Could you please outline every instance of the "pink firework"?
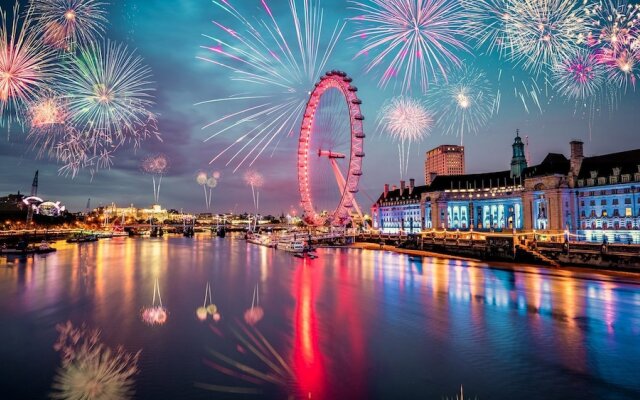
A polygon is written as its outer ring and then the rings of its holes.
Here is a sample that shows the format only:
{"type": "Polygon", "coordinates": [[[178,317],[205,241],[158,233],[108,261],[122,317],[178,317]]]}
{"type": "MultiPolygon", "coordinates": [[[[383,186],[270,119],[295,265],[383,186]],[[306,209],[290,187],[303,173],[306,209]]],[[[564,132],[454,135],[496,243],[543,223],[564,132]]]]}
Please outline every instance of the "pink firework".
{"type": "Polygon", "coordinates": [[[259,302],[259,288],[256,283],[253,294],[252,303],[251,307],[245,311],[244,316],[245,322],[250,325],[254,325],[258,323],[264,316],[264,310],[260,307],[259,302]]]}
{"type": "Polygon", "coordinates": [[[146,172],[150,174],[154,174],[161,175],[167,172],[169,165],[167,157],[163,155],[156,155],[146,158],[142,163],[142,169],[146,172]]]}
{"type": "Polygon", "coordinates": [[[141,312],[141,317],[142,321],[148,325],[152,326],[157,325],[163,325],[167,320],[168,311],[164,307],[160,306],[151,307],[143,308],[141,312]]]}
{"type": "Polygon", "coordinates": [[[62,125],[66,123],[68,112],[65,102],[54,94],[47,94],[37,99],[29,105],[29,121],[32,128],[41,128],[56,125],[62,125]]]}
{"type": "Polygon", "coordinates": [[[50,82],[52,74],[52,51],[42,44],[32,24],[30,9],[21,17],[17,2],[13,9],[13,21],[8,25],[6,12],[0,9],[2,24],[0,31],[0,117],[9,110],[19,113],[23,111],[25,106],[36,98],[38,93],[50,82]]]}
{"type": "Polygon", "coordinates": [[[574,100],[583,100],[595,95],[604,82],[604,66],[598,62],[598,57],[589,50],[584,50],[569,58],[555,65],[553,69],[554,75],[554,88],[562,95],[574,100]]]}
{"type": "Polygon", "coordinates": [[[633,87],[640,76],[640,28],[639,24],[640,18],[640,5],[631,5],[624,1],[610,1],[599,2],[587,9],[589,17],[586,24],[590,30],[586,42],[595,52],[598,62],[605,67],[609,81],[625,89],[630,83],[633,87]]]}
{"type": "Polygon", "coordinates": [[[466,53],[469,49],[463,40],[465,23],[458,1],[436,0],[370,0],[366,2],[351,0],[355,9],[360,15],[354,19],[361,27],[352,38],[364,38],[364,45],[355,57],[370,55],[366,71],[381,70],[380,86],[384,87],[397,76],[402,78],[402,92],[409,92],[413,83],[418,82],[423,92],[427,90],[429,83],[446,79],[447,72],[451,67],[460,66],[460,53],[466,53]]]}
{"type": "Polygon", "coordinates": [[[59,144],[62,140],[67,131],[67,124],[68,110],[65,102],[53,92],[47,92],[27,105],[27,115],[30,128],[27,139],[30,143],[30,145],[37,153],[39,157],[48,154],[55,158],[55,146],[59,144]]]}
{"type": "Polygon", "coordinates": [[[163,306],[161,297],[160,292],[158,279],[156,279],[154,284],[154,288],[152,305],[141,310],[141,318],[143,322],[151,326],[157,325],[161,325],[165,324],[168,318],[168,313],[167,309],[163,306]]]}
{"type": "Polygon", "coordinates": [[[144,159],[141,166],[143,171],[152,175],[154,194],[154,200],[155,204],[159,204],[159,194],[163,176],[167,171],[169,167],[169,163],[167,157],[163,155],[156,155],[144,159]]]}
{"type": "Polygon", "coordinates": [[[246,184],[250,185],[253,188],[259,188],[263,186],[264,184],[264,179],[263,175],[258,172],[254,170],[248,170],[244,175],[244,179],[246,184]]]}

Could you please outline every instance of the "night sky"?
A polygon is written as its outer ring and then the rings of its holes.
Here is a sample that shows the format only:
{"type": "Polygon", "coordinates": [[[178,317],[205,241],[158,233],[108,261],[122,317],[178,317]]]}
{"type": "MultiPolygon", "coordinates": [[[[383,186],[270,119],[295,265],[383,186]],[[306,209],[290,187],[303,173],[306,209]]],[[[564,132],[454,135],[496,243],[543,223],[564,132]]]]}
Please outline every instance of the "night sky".
{"type": "MultiPolygon", "coordinates": [[[[212,44],[201,35],[217,33],[212,20],[225,21],[225,16],[207,0],[123,0],[110,2],[107,37],[135,48],[152,70],[157,90],[155,111],[160,114],[159,127],[164,141],[148,140],[138,152],[123,149],[117,155],[114,168],[100,171],[92,178],[88,172],[82,172],[74,179],[58,175],[58,164],[44,160],[37,160],[25,143],[26,132],[14,125],[9,131],[3,126],[0,142],[0,195],[19,191],[28,192],[35,169],[40,169],[40,195],[48,199],[60,200],[71,210],[83,210],[89,196],[93,206],[115,202],[120,205],[148,206],[153,201],[151,177],[140,172],[139,163],[146,155],[164,153],[171,160],[171,169],[163,181],[160,199],[164,207],[200,212],[204,210],[203,190],[194,182],[198,170],[221,171],[222,175],[213,197],[213,209],[218,212],[251,210],[251,192],[242,179],[243,169],[235,173],[222,162],[209,165],[211,158],[228,143],[238,137],[239,132],[232,132],[215,141],[203,143],[208,134],[201,127],[231,111],[222,106],[193,106],[198,102],[227,95],[241,90],[240,83],[229,81],[228,72],[195,58],[203,53],[199,46],[212,44]]],[[[522,105],[509,94],[508,86],[503,91],[501,110],[478,134],[465,137],[467,173],[508,169],[515,130],[529,136],[532,163],[539,163],[549,151],[568,154],[570,139],[584,140],[586,155],[602,154],[640,147],[640,139],[638,135],[640,95],[631,88],[624,94],[615,110],[601,112],[591,121],[571,103],[552,98],[542,99],[543,113],[533,108],[528,114],[522,105]]],[[[343,70],[353,76],[362,101],[367,135],[359,201],[366,209],[380,192],[384,183],[398,184],[397,151],[390,140],[376,132],[375,116],[385,99],[397,94],[392,87],[380,90],[376,74],[363,74],[364,61],[353,58],[361,44],[357,39],[348,39],[355,27],[349,24],[329,68],[343,70]]],[[[260,194],[262,212],[285,213],[299,203],[296,170],[296,137],[284,137],[274,151],[266,152],[254,166],[264,174],[266,183],[260,194]]],[[[422,185],[424,152],[438,145],[459,143],[459,138],[443,135],[436,129],[423,143],[412,148],[409,175],[422,185]]],[[[323,0],[327,19],[355,17],[346,0],[323,0]]],[[[468,54],[463,59],[486,70],[489,77],[497,77],[497,58],[468,54]]],[[[243,9],[247,17],[263,15],[259,0],[236,0],[235,4],[243,9]]],[[[284,0],[271,0],[276,17],[286,20],[287,8],[284,0]]],[[[1,0],[2,7],[12,6],[13,1],[1,0]]]]}

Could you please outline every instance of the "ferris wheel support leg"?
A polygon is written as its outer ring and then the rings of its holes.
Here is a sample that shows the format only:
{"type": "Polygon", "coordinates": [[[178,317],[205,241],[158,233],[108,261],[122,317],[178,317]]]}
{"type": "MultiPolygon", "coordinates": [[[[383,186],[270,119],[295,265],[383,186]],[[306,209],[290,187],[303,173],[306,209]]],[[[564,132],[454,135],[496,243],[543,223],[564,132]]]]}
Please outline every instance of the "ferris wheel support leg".
{"type": "MultiPolygon", "coordinates": [[[[332,158],[331,157],[330,161],[333,171],[341,193],[345,191],[346,182],[342,173],[339,168],[338,163],[337,165],[336,159],[332,158]]],[[[353,198],[353,204],[356,211],[359,217],[363,220],[363,215],[359,206],[355,198],[353,198]]]]}

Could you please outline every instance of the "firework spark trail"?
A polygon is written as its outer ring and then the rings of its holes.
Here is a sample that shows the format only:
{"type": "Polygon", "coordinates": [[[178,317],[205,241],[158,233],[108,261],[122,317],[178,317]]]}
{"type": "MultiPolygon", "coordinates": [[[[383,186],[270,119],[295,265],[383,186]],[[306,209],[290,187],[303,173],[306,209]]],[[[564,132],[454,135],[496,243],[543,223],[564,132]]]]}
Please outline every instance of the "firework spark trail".
{"type": "Polygon", "coordinates": [[[289,0],[290,24],[294,33],[281,29],[282,19],[276,19],[267,1],[261,1],[263,16],[250,21],[228,1],[213,0],[214,4],[232,19],[235,29],[214,20],[214,24],[220,32],[219,36],[202,35],[213,42],[213,46],[201,47],[210,52],[210,56],[197,58],[230,72],[231,80],[252,86],[252,96],[240,93],[233,96],[200,102],[195,105],[227,103],[233,106],[245,102],[240,108],[207,124],[203,129],[216,128],[205,141],[227,133],[232,134],[243,129],[244,133],[212,158],[211,164],[228,153],[232,155],[225,165],[235,164],[234,172],[247,163],[249,167],[271,146],[278,143],[283,136],[292,135],[299,127],[308,97],[309,91],[328,63],[346,24],[337,20],[330,35],[322,34],[325,28],[324,13],[317,0],[289,0]]]}
{"type": "Polygon", "coordinates": [[[465,67],[454,75],[447,84],[434,87],[427,98],[427,103],[436,114],[436,126],[442,129],[444,134],[454,134],[460,137],[463,145],[465,134],[474,134],[488,122],[493,113],[496,97],[486,76],[483,72],[474,68],[465,67]]]}
{"type": "Polygon", "coordinates": [[[138,362],[140,355],[140,351],[134,354],[128,353],[121,347],[112,350],[100,342],[99,331],[89,331],[84,325],[76,329],[69,320],[66,324],[57,324],[59,338],[53,348],[61,354],[62,364],[54,378],[53,391],[50,396],[54,399],[128,399],[133,398],[134,375],[138,372],[138,362]]]}
{"type": "Polygon", "coordinates": [[[382,108],[378,125],[378,130],[383,129],[390,135],[393,140],[398,142],[398,146],[400,162],[400,174],[401,178],[407,174],[410,149],[412,142],[419,142],[428,136],[433,125],[433,117],[422,102],[416,99],[407,97],[400,96],[392,99],[386,104],[382,108]]]}
{"type": "Polygon", "coordinates": [[[366,2],[350,0],[355,10],[362,14],[351,19],[363,25],[352,38],[364,39],[364,47],[356,54],[356,58],[371,54],[366,69],[367,73],[379,68],[383,71],[379,83],[381,87],[386,87],[397,75],[402,75],[401,89],[403,93],[409,92],[413,82],[418,82],[422,92],[426,92],[430,82],[446,81],[448,69],[462,65],[458,54],[468,52],[468,47],[464,41],[466,21],[463,17],[459,3],[445,0],[370,0],[366,2]]]}
{"type": "Polygon", "coordinates": [[[107,3],[97,0],[30,0],[34,17],[42,31],[45,42],[57,48],[68,50],[72,49],[78,45],[84,45],[95,42],[102,37],[107,22],[106,9],[107,3]]]}
{"type": "Polygon", "coordinates": [[[498,65],[496,100],[494,106],[494,112],[499,114],[503,90],[507,95],[512,94],[514,98],[521,102],[527,114],[533,105],[542,114],[540,99],[542,92],[536,79],[529,76],[522,78],[522,71],[513,71],[512,67],[508,61],[511,46],[507,32],[507,25],[510,20],[508,8],[511,0],[462,0],[461,2],[465,19],[467,20],[467,30],[469,37],[475,44],[475,48],[487,56],[498,55],[498,59],[507,61],[498,65]]]}
{"type": "Polygon", "coordinates": [[[580,43],[585,41],[584,28],[585,20],[583,8],[578,6],[577,2],[573,0],[507,0],[507,13],[509,17],[506,24],[509,56],[514,63],[537,75],[551,67],[559,61],[567,58],[578,50],[580,43]]]}
{"type": "Polygon", "coordinates": [[[16,117],[23,114],[27,105],[37,99],[39,93],[46,88],[53,76],[53,51],[46,46],[40,41],[32,19],[32,11],[30,7],[21,17],[19,6],[16,1],[13,11],[12,21],[8,24],[6,11],[0,9],[2,24],[0,31],[0,118],[10,124],[16,117]]]}
{"type": "MultiPolygon", "coordinates": [[[[240,379],[248,383],[256,385],[273,384],[285,388],[296,381],[296,377],[292,367],[287,363],[282,355],[276,351],[272,344],[255,328],[235,321],[239,328],[231,326],[231,335],[238,343],[237,349],[248,350],[247,354],[255,358],[255,366],[250,365],[248,361],[238,361],[235,357],[227,355],[213,349],[207,350],[213,358],[205,360],[205,364],[226,375],[240,379]]],[[[197,383],[196,386],[205,389],[219,392],[240,393],[260,393],[259,389],[250,387],[238,386],[225,386],[197,383]]]]}
{"type": "Polygon", "coordinates": [[[485,49],[487,53],[493,53],[494,51],[503,56],[509,47],[509,42],[506,27],[509,20],[509,15],[507,11],[507,4],[509,0],[461,0],[464,16],[469,37],[474,40],[476,49],[485,49]]]}
{"type": "Polygon", "coordinates": [[[206,186],[208,178],[206,173],[201,171],[196,176],[196,180],[197,184],[203,187],[204,194],[205,198],[205,206],[207,207],[207,211],[209,209],[208,206],[209,204],[207,192],[207,188],[206,186]]]}

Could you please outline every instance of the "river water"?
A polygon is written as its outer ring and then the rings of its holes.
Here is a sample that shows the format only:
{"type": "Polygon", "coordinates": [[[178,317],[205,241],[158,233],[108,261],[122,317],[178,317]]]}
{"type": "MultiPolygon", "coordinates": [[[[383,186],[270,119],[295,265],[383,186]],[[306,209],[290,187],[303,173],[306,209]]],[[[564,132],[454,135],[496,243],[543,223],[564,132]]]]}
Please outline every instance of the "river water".
{"type": "Polygon", "coordinates": [[[110,347],[121,345],[131,353],[142,349],[135,378],[135,397],[141,399],[311,398],[316,399],[432,399],[453,398],[463,385],[466,397],[481,399],[640,399],[640,286],[626,279],[525,267],[513,272],[456,260],[425,258],[420,262],[394,253],[351,249],[321,249],[317,260],[301,260],[283,252],[253,245],[238,239],[199,235],[194,238],[131,239],[120,238],[79,245],[58,242],[56,253],[23,259],[0,258],[0,399],[47,399],[61,360],[54,347],[58,334],[56,324],[68,322],[101,330],[101,342],[110,347]],[[152,305],[156,278],[168,317],[164,325],[148,326],[141,321],[141,308],[152,305]],[[212,301],[217,305],[221,320],[199,322],[195,310],[203,304],[207,281],[212,285],[212,301]],[[243,317],[252,304],[265,314],[253,327],[243,317]]]}

